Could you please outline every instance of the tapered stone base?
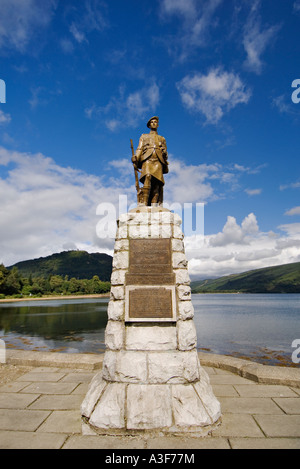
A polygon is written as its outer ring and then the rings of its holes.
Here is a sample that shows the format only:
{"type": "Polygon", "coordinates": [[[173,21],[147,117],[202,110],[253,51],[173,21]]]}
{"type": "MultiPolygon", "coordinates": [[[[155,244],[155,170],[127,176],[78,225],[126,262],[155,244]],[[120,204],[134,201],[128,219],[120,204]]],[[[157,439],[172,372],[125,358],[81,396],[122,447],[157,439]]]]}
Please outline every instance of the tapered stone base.
{"type": "Polygon", "coordinates": [[[81,408],[82,415],[92,428],[98,433],[109,433],[114,434],[127,433],[131,434],[140,431],[155,432],[170,434],[192,433],[201,436],[205,436],[217,427],[221,419],[220,405],[213,393],[206,372],[201,368],[201,379],[195,383],[183,384],[142,384],[114,382],[108,382],[103,379],[102,372],[98,373],[94,378],[81,408]]]}

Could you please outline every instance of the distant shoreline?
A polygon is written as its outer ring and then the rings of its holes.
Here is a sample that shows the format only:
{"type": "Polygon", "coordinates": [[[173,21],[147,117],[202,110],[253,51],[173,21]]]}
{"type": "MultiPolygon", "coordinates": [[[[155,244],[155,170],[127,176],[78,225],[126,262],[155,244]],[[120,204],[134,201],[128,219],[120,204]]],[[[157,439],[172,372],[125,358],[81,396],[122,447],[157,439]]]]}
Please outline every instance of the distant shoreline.
{"type": "Polygon", "coordinates": [[[14,298],[0,299],[0,303],[11,302],[33,301],[46,300],[70,299],[101,298],[106,297],[110,298],[110,293],[105,293],[101,294],[97,294],[77,295],[60,295],[52,296],[38,297],[34,297],[14,298]]]}

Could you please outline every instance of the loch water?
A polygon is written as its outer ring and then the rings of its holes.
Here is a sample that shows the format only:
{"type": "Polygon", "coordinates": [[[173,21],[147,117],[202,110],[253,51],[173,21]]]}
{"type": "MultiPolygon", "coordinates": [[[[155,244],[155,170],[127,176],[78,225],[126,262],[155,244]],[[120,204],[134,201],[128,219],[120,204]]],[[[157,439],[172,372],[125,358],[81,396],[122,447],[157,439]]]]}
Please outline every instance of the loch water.
{"type": "MultiPolygon", "coordinates": [[[[222,354],[246,358],[262,363],[290,366],[300,366],[292,361],[293,341],[300,338],[300,294],[200,294],[191,296],[195,312],[194,321],[196,326],[199,351],[222,354]]],[[[66,353],[100,353],[105,351],[104,337],[107,320],[108,298],[102,298],[31,300],[0,303],[0,339],[4,340],[6,348],[42,351],[54,351],[66,353]]]]}

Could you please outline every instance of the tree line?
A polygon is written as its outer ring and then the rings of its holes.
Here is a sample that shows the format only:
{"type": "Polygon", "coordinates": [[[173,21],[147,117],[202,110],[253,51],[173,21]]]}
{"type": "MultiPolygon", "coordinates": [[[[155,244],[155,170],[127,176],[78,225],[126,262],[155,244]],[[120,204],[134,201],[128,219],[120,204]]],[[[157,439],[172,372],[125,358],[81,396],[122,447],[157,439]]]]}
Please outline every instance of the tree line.
{"type": "Polygon", "coordinates": [[[31,275],[27,278],[23,277],[16,266],[9,270],[2,264],[0,264],[0,298],[13,297],[26,297],[30,296],[39,297],[46,295],[64,295],[95,294],[108,293],[110,290],[110,282],[101,281],[97,275],[95,275],[90,279],[79,279],[73,277],[69,279],[68,275],[50,275],[46,278],[41,276],[34,277],[31,275]]]}

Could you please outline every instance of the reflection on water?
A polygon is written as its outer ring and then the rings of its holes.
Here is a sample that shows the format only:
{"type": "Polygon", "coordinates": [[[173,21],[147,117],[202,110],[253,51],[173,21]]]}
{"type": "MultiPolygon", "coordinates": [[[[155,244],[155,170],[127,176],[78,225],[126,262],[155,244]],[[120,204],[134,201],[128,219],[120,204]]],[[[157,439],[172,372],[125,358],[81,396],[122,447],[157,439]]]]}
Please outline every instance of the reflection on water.
{"type": "Polygon", "coordinates": [[[104,333],[107,321],[107,310],[108,298],[101,298],[97,299],[80,299],[27,301],[15,303],[1,303],[0,308],[0,335],[5,341],[7,347],[18,348],[25,350],[77,352],[96,352],[104,350],[104,333]]]}
{"type": "MultiPolygon", "coordinates": [[[[292,365],[291,356],[293,350],[291,346],[294,339],[300,338],[300,294],[259,294],[255,295],[239,294],[201,294],[192,296],[195,313],[194,319],[197,332],[199,350],[253,359],[262,363],[292,365]]],[[[90,299],[70,299],[29,301],[10,303],[0,303],[0,339],[4,339],[7,347],[29,350],[93,353],[105,351],[104,336],[107,319],[107,310],[108,298],[90,299]]]]}
{"type": "Polygon", "coordinates": [[[198,348],[215,353],[231,355],[250,359],[264,363],[289,366],[293,366],[291,355],[293,351],[291,344],[295,338],[300,338],[300,295],[296,294],[209,294],[193,295],[193,303],[195,311],[195,323],[197,331],[198,348]]]}

